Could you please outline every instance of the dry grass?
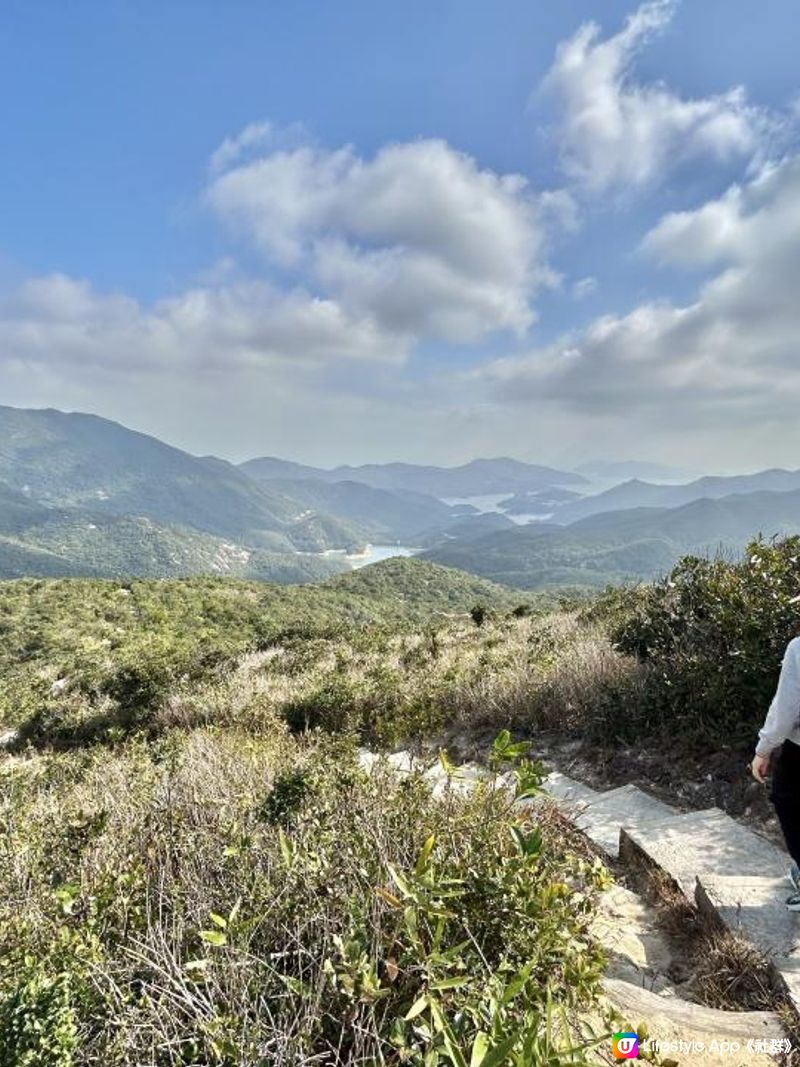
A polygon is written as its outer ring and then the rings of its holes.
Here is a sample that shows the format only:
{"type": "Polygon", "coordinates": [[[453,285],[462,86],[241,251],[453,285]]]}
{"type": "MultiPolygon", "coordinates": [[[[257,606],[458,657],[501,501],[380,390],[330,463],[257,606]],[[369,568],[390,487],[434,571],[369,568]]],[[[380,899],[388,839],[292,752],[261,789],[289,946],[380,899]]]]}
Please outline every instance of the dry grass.
{"type": "Polygon", "coordinates": [[[419,741],[446,729],[481,737],[506,727],[531,735],[544,728],[587,735],[605,731],[623,699],[635,702],[644,683],[644,670],[634,659],[614,651],[601,627],[579,621],[575,615],[561,614],[536,618],[496,619],[480,627],[457,620],[428,631],[389,636],[374,635],[361,640],[321,639],[294,644],[243,657],[206,684],[178,687],[163,704],[153,726],[157,730],[212,724],[234,726],[256,732],[271,731],[278,720],[289,721],[294,727],[313,726],[359,731],[372,744],[395,746],[419,741]]]}
{"type": "Polygon", "coordinates": [[[696,908],[663,872],[650,870],[642,884],[647,897],[657,910],[659,924],[675,952],[670,978],[681,986],[681,994],[710,1008],[735,1011],[758,1010],[777,1010],[783,998],[776,987],[770,963],[749,941],[719,926],[696,908]]]}
{"type": "Polygon", "coordinates": [[[584,941],[590,903],[584,892],[572,899],[556,887],[592,876],[592,866],[566,854],[561,830],[545,819],[546,851],[529,869],[513,873],[515,813],[505,792],[491,790],[438,802],[419,778],[401,780],[388,773],[367,779],[355,766],[349,741],[317,735],[295,740],[284,727],[259,736],[215,726],[107,749],[42,755],[23,772],[18,761],[0,762],[0,1011],[13,1021],[0,1035],[0,1062],[39,1067],[108,1066],[134,1063],[167,1065],[358,1064],[393,1055],[388,1033],[418,995],[429,966],[409,943],[404,914],[376,892],[380,886],[397,892],[389,870],[412,871],[425,838],[435,833],[437,877],[462,877],[467,889],[444,945],[472,944],[452,966],[475,979],[476,1012],[488,980],[534,960],[533,992],[555,981],[571,1004],[590,995],[601,965],[593,947],[563,955],[563,946],[584,941]],[[21,1058],[22,1026],[64,1053],[21,1058]]]}
{"type": "Polygon", "coordinates": [[[691,988],[697,999],[708,1006],[728,1010],[774,1010],[780,998],[775,986],[770,965],[751,943],[729,931],[712,933],[696,944],[695,960],[691,988]]]}

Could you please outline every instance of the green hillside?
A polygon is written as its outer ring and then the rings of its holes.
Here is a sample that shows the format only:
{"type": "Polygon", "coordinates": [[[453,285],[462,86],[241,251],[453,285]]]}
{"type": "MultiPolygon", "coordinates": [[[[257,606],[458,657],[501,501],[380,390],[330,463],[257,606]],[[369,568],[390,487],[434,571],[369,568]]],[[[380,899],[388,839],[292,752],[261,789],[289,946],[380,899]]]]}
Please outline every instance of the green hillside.
{"type": "MultiPolygon", "coordinates": [[[[558,738],[603,764],[639,751],[675,753],[676,773],[685,778],[692,746],[749,745],[775,681],[785,641],[796,632],[797,539],[774,547],[755,543],[735,565],[687,559],[662,584],[607,593],[578,610],[515,610],[541,601],[429,562],[396,559],[307,588],[209,579],[149,582],[62,580],[0,582],[0,726],[20,731],[0,752],[4,840],[13,862],[0,865],[0,1063],[74,1067],[84,1063],[227,1067],[269,1062],[277,1047],[287,1064],[376,1062],[402,1051],[406,1062],[468,1064],[488,1050],[497,1067],[596,1062],[571,1052],[582,1039],[604,1051],[620,1020],[598,1004],[609,921],[599,895],[612,884],[608,870],[548,805],[519,805],[540,783],[541,770],[511,738],[558,738]],[[425,775],[365,774],[355,746],[441,745],[445,734],[480,745],[492,772],[508,772],[515,795],[489,784],[465,797],[457,787],[438,799],[425,775]]],[[[726,992],[703,986],[702,1004],[731,1007],[726,992]]],[[[741,769],[744,749],[730,753],[741,769]]]]}
{"type": "Polygon", "coordinates": [[[100,417],[49,410],[31,411],[0,406],[0,533],[19,542],[15,550],[0,550],[0,575],[17,575],[25,551],[32,560],[31,574],[171,576],[205,572],[295,580],[325,576],[343,568],[329,560],[312,561],[307,555],[335,549],[357,552],[369,542],[419,544],[422,532],[447,527],[453,511],[433,497],[406,491],[389,492],[351,481],[331,482],[302,478],[290,463],[279,466],[295,478],[257,480],[216,457],[197,457],[100,417]]]}
{"type": "Polygon", "coordinates": [[[255,484],[231,464],[197,458],[152,438],[96,416],[47,410],[35,411],[0,407],[0,479],[41,503],[63,507],[84,507],[101,513],[142,515],[158,522],[193,526],[216,534],[257,542],[263,534],[284,532],[298,512],[294,503],[255,484]]]}
{"type": "Polygon", "coordinates": [[[534,524],[488,534],[482,537],[455,538],[423,554],[428,559],[476,573],[497,582],[528,589],[554,588],[560,585],[596,587],[633,580],[648,580],[669,569],[685,553],[711,554],[737,550],[740,544],[760,533],[768,537],[800,532],[800,491],[743,493],[716,499],[699,499],[677,508],[637,508],[597,514],[565,526],[534,524]]]}
{"type": "Polygon", "coordinates": [[[284,551],[273,552],[250,548],[191,527],[158,523],[144,516],[113,516],[79,508],[47,508],[30,502],[11,490],[10,507],[9,494],[0,492],[0,578],[29,577],[88,576],[130,578],[165,578],[204,574],[292,582],[318,580],[347,569],[347,565],[334,557],[325,558],[284,551]]]}
{"type": "Polygon", "coordinates": [[[3,621],[3,641],[0,645],[0,676],[5,681],[0,696],[0,725],[18,721],[28,713],[46,716],[60,705],[48,696],[50,683],[65,676],[82,695],[83,716],[109,696],[122,703],[177,678],[202,675],[222,658],[269,645],[284,634],[319,635],[368,626],[402,627],[453,614],[469,619],[468,612],[479,602],[487,612],[506,612],[531,598],[466,574],[411,559],[392,559],[317,585],[284,585],[206,578],[167,582],[151,581],[22,580],[0,583],[0,617],[3,621]]]}
{"type": "MultiPolygon", "coordinates": [[[[402,490],[390,492],[353,481],[327,482],[310,478],[294,480],[270,478],[264,483],[319,514],[334,515],[353,524],[353,528],[361,538],[381,543],[400,541],[416,544],[420,533],[433,527],[446,527],[452,520],[452,509],[434,497],[402,490]]],[[[249,471],[259,469],[246,466],[249,471]]]]}
{"type": "Polygon", "coordinates": [[[377,564],[365,567],[329,580],[319,588],[361,598],[392,616],[415,616],[445,611],[467,612],[478,602],[493,610],[504,610],[518,605],[521,601],[532,602],[530,595],[522,596],[516,591],[465,572],[416,558],[395,557],[377,564]]]}

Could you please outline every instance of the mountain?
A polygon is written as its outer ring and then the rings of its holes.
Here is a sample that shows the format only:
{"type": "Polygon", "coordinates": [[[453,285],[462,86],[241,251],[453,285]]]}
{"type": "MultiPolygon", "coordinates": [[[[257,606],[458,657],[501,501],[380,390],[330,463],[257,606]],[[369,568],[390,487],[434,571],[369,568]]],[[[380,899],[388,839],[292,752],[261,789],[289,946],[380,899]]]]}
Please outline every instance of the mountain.
{"type": "Polygon", "coordinates": [[[364,531],[335,515],[321,515],[276,489],[259,485],[234,466],[214,457],[198,458],[146,435],[95,416],[47,410],[31,411],[0,406],[0,576],[46,575],[166,577],[208,573],[304,582],[344,570],[345,563],[299,553],[321,553],[330,548],[357,549],[365,543],[364,531]]]}
{"type": "Polygon", "coordinates": [[[789,492],[800,488],[800,470],[769,469],[751,475],[703,477],[683,485],[663,485],[632,479],[598,494],[583,497],[560,508],[555,517],[555,521],[566,524],[591,515],[609,511],[639,507],[676,507],[703,498],[717,499],[734,494],[764,491],[777,492],[789,492]]]}
{"type": "Polygon", "coordinates": [[[0,578],[72,576],[77,577],[179,577],[202,574],[299,582],[321,579],[345,569],[343,562],[296,553],[274,553],[247,547],[186,526],[159,524],[144,516],[109,515],[78,508],[51,508],[31,503],[0,486],[0,578]]]}
{"type": "Polygon", "coordinates": [[[277,493],[256,484],[234,466],[223,461],[197,458],[154,438],[93,415],[0,407],[0,480],[39,503],[64,507],[88,507],[97,513],[142,515],[158,522],[188,525],[223,537],[233,537],[264,548],[291,550],[291,524],[297,516],[297,506],[277,493]]]}
{"type": "Polygon", "coordinates": [[[508,515],[523,515],[538,514],[554,511],[567,503],[581,499],[582,494],[562,487],[555,486],[547,489],[525,493],[518,493],[499,503],[498,508],[508,515]]]}
{"type": "Polygon", "coordinates": [[[567,528],[572,535],[604,535],[610,532],[616,538],[623,539],[661,536],[695,551],[712,549],[718,544],[738,545],[759,533],[768,536],[800,532],[800,489],[792,492],[757,492],[734,494],[716,499],[702,498],[674,508],[643,508],[592,516],[572,524],[567,528]]]}
{"type": "Polygon", "coordinates": [[[610,481],[619,481],[633,479],[641,479],[659,482],[687,482],[698,477],[697,472],[673,466],[645,461],[592,461],[578,465],[575,470],[579,473],[593,480],[610,481]]]}
{"type": "Polygon", "coordinates": [[[456,540],[462,542],[476,539],[494,531],[509,529],[513,528],[515,524],[512,519],[500,512],[485,512],[473,514],[461,515],[454,518],[444,527],[438,526],[422,533],[419,538],[419,543],[425,547],[430,547],[456,540]]]}
{"type": "Polygon", "coordinates": [[[510,458],[478,459],[463,465],[449,468],[398,463],[345,466],[324,470],[289,463],[296,473],[286,470],[287,461],[267,457],[248,461],[240,465],[240,469],[263,484],[275,478],[314,478],[328,482],[352,481],[389,491],[405,490],[443,498],[461,497],[532,491],[558,485],[584,485],[588,481],[578,473],[524,463],[510,458]]]}
{"type": "Polygon", "coordinates": [[[415,558],[394,557],[323,582],[319,588],[364,598],[371,606],[383,602],[391,605],[394,613],[411,612],[423,608],[430,614],[450,612],[464,613],[478,602],[496,609],[512,608],[526,599],[516,591],[468,573],[415,558]]]}
{"type": "Polygon", "coordinates": [[[394,498],[360,486],[329,486],[297,479],[274,484],[257,481],[235,466],[215,457],[196,457],[153,438],[93,415],[63,413],[55,410],[30,411],[0,406],[0,476],[6,493],[17,492],[14,508],[27,501],[32,505],[91,511],[92,515],[129,516],[148,519],[160,527],[169,526],[207,533],[250,550],[274,553],[321,552],[331,549],[357,550],[370,540],[398,541],[449,518],[449,510],[435,499],[394,498]]]}
{"type": "MultiPolygon", "coordinates": [[[[353,481],[326,482],[317,478],[308,477],[296,479],[275,478],[265,481],[268,486],[317,513],[327,513],[352,524],[362,538],[376,543],[415,542],[421,531],[447,525],[452,519],[454,510],[432,496],[403,490],[391,492],[353,481]]],[[[260,481],[260,475],[253,475],[260,481]]]]}
{"type": "Polygon", "coordinates": [[[25,494],[13,488],[6,483],[0,482],[0,530],[10,534],[23,529],[47,516],[48,509],[42,505],[30,500],[25,494]]]}
{"type": "Polygon", "coordinates": [[[550,523],[521,526],[476,537],[455,538],[424,553],[423,558],[469,571],[507,585],[535,589],[560,585],[601,586],[628,580],[647,580],[668,569],[685,553],[705,554],[740,550],[742,543],[759,534],[769,537],[800,532],[800,490],[789,492],[764,491],[731,495],[716,499],[701,498],[675,508],[642,507],[598,514],[565,526],[550,523]]]}
{"type": "Polygon", "coordinates": [[[310,479],[319,481],[336,480],[330,476],[336,472],[274,457],[261,457],[239,464],[240,469],[256,480],[262,482],[267,482],[273,480],[287,480],[295,481],[310,479]]]}

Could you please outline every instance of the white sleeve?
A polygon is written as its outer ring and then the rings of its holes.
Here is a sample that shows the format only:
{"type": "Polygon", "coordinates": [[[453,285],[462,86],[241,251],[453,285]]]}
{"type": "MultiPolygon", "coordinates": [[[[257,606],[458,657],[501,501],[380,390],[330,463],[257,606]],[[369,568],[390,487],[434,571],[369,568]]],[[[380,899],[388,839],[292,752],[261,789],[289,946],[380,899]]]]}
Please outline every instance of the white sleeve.
{"type": "Polygon", "coordinates": [[[758,755],[766,756],[781,745],[800,723],[800,639],[795,639],[787,646],[776,692],[769,709],[764,725],[760,731],[756,751],[758,755]]]}

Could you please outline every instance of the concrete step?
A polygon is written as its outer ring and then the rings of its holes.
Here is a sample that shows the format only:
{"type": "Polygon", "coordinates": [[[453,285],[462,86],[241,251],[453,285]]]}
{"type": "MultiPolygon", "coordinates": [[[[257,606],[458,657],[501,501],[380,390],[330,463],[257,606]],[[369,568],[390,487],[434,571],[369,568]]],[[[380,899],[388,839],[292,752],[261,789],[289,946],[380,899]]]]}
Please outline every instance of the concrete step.
{"type": "Polygon", "coordinates": [[[408,774],[415,769],[422,769],[423,764],[419,764],[409,752],[401,751],[390,754],[376,753],[363,747],[358,749],[358,763],[367,773],[371,773],[374,768],[382,764],[401,774],[408,774]]]}
{"type": "Polygon", "coordinates": [[[727,928],[744,936],[764,954],[776,958],[790,956],[797,948],[800,941],[800,914],[788,912],[784,904],[792,889],[785,875],[778,877],[752,877],[702,874],[697,878],[696,901],[701,911],[719,920],[727,928]]]}
{"type": "Polygon", "coordinates": [[[623,828],[620,837],[620,859],[631,864],[640,863],[663,870],[690,899],[694,899],[696,879],[719,877],[756,877],[779,878],[784,874],[788,863],[787,855],[770,842],[745,827],[716,807],[669,818],[637,827],[623,828]]]}
{"type": "Polygon", "coordinates": [[[423,773],[423,777],[431,784],[433,796],[440,797],[449,790],[454,793],[464,795],[472,791],[480,781],[488,780],[493,776],[486,768],[476,763],[466,763],[458,766],[450,776],[445,770],[438,758],[435,763],[431,764],[423,773]]]}
{"type": "Polygon", "coordinates": [[[416,766],[416,762],[411,754],[407,751],[401,751],[390,754],[386,757],[388,764],[400,773],[409,774],[416,766]]]}
{"type": "Polygon", "coordinates": [[[571,807],[582,805],[587,801],[598,798],[601,793],[578,781],[568,777],[560,772],[554,771],[547,776],[542,783],[542,789],[561,805],[571,807]]]}
{"type": "MultiPolygon", "coordinates": [[[[606,996],[622,1014],[624,1025],[634,1029],[640,1021],[646,1020],[651,1036],[665,1042],[670,1040],[701,1041],[708,1047],[713,1040],[735,1042],[741,1044],[741,1052],[738,1057],[725,1052],[718,1061],[735,1065],[763,1062],[748,1049],[748,1042],[779,1040],[785,1039],[784,1027],[776,1013],[762,1011],[726,1011],[710,1008],[675,997],[663,996],[631,983],[608,977],[602,980],[606,996]]],[[[710,1062],[692,1052],[691,1059],[680,1057],[680,1063],[710,1062]]],[[[773,1062],[766,1054],[763,1063],[773,1062]]]]}
{"type": "Polygon", "coordinates": [[[784,904],[792,889],[785,875],[778,877],[727,877],[703,875],[697,881],[696,898],[699,909],[714,918],[730,930],[743,936],[760,952],[770,960],[778,983],[782,986],[798,1017],[800,1017],[800,913],[788,912],[784,904]]]}
{"type": "Polygon", "coordinates": [[[610,856],[616,857],[619,850],[620,827],[639,828],[677,815],[676,810],[632,785],[626,785],[597,795],[584,801],[582,808],[574,820],[575,826],[588,836],[595,844],[610,856]]]}

